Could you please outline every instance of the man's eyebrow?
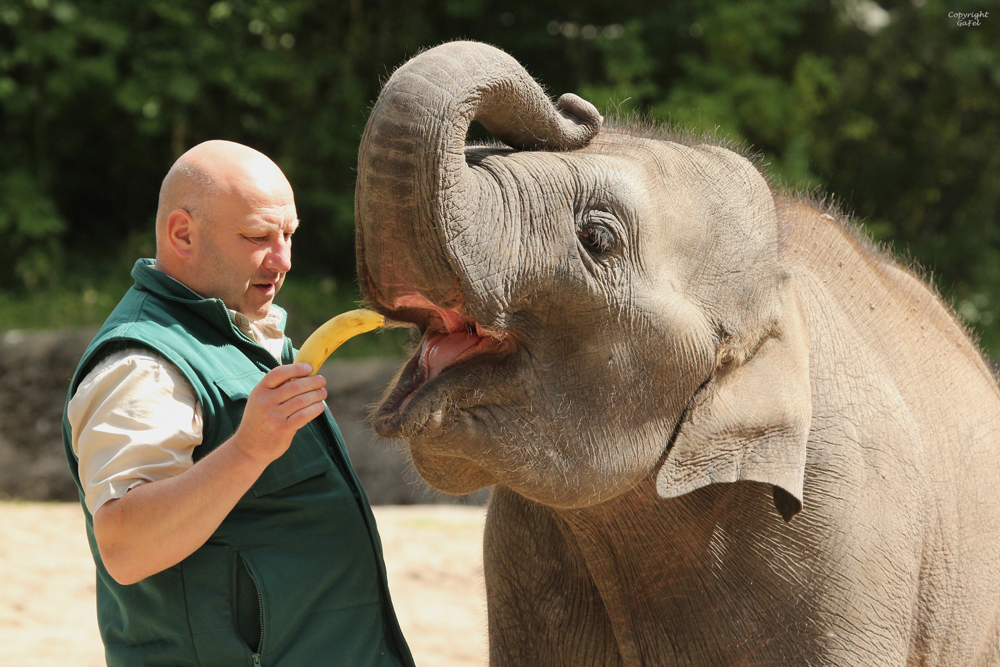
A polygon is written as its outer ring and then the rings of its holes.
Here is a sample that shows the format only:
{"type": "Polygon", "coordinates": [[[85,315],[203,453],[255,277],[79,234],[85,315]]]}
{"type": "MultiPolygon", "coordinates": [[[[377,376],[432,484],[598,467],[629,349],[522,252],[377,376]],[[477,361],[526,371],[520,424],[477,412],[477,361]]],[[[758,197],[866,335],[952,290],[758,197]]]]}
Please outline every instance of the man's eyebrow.
{"type": "Polygon", "coordinates": [[[286,226],[279,223],[268,222],[264,221],[249,221],[243,229],[243,233],[250,234],[261,234],[274,232],[280,230],[286,233],[290,232],[294,232],[299,228],[300,220],[297,218],[286,226]]]}
{"type": "Polygon", "coordinates": [[[269,233],[275,229],[275,225],[258,222],[246,224],[242,229],[242,232],[246,234],[260,234],[269,233]]]}

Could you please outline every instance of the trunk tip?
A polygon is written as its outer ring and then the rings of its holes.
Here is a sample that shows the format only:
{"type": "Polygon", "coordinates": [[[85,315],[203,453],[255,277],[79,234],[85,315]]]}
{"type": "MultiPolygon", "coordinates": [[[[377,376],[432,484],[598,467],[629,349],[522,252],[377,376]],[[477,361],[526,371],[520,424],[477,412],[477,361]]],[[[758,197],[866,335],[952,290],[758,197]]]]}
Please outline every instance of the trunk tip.
{"type": "Polygon", "coordinates": [[[600,129],[603,123],[603,118],[597,109],[593,104],[574,94],[567,93],[560,96],[557,104],[560,110],[564,112],[563,116],[569,116],[586,126],[590,131],[588,141],[595,136],[600,129]]]}

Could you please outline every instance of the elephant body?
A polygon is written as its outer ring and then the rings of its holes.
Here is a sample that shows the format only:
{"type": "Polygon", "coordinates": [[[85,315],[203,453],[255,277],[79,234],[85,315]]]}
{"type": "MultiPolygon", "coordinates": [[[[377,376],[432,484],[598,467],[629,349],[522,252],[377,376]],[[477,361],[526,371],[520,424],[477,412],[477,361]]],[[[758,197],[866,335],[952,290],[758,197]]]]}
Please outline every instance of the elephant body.
{"type": "Polygon", "coordinates": [[[671,500],[659,497],[651,481],[630,493],[585,509],[558,509],[540,505],[498,486],[490,507],[484,545],[493,663],[509,665],[1000,665],[997,616],[1000,591],[998,503],[994,493],[997,471],[997,394],[993,378],[962,330],[925,285],[858,243],[837,222],[810,205],[790,204],[787,257],[799,284],[810,330],[810,369],[813,417],[808,441],[803,511],[787,524],[779,519],[768,487],[758,483],[712,484],[671,500]],[[844,371],[859,366],[869,369],[862,379],[844,371]],[[941,413],[948,413],[948,428],[942,428],[941,413]]]}
{"type": "Polygon", "coordinates": [[[484,541],[491,665],[1000,665],[1000,495],[1000,391],[977,349],[937,296],[916,277],[854,236],[848,224],[816,202],[774,191],[749,160],[722,146],[691,137],[603,126],[600,114],[581,99],[566,95],[555,108],[513,58],[484,45],[458,42],[428,50],[396,71],[373,110],[360,152],[357,200],[359,278],[369,304],[393,319],[414,324],[421,341],[373,419],[382,436],[406,438],[416,469],[437,488],[457,494],[494,484],[484,541]],[[512,148],[464,146],[465,131],[474,118],[512,148]]]}

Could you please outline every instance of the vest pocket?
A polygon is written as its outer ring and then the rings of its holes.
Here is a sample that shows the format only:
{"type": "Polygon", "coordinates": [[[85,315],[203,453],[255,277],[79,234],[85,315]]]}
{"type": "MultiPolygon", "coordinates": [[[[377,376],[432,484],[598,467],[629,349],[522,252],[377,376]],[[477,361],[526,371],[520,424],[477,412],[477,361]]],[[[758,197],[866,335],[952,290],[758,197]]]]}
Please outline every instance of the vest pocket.
{"type": "Polygon", "coordinates": [[[233,577],[234,617],[239,635],[250,651],[255,655],[255,663],[263,649],[264,631],[264,601],[258,578],[244,551],[237,551],[234,555],[233,565],[234,571],[233,577]]]}

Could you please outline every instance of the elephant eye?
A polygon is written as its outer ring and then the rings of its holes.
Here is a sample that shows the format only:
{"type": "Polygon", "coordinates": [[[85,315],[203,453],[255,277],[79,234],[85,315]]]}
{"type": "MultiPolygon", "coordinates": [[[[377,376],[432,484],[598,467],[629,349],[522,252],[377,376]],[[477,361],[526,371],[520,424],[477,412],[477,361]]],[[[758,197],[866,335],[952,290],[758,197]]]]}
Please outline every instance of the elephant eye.
{"type": "Polygon", "coordinates": [[[606,226],[601,224],[589,224],[578,232],[578,236],[585,249],[592,254],[597,255],[602,255],[610,253],[614,251],[616,246],[616,238],[614,232],[606,226]]]}

